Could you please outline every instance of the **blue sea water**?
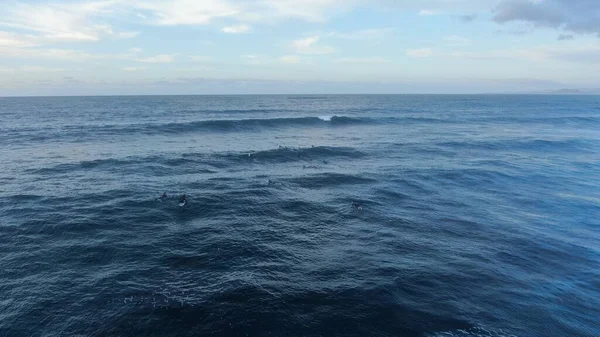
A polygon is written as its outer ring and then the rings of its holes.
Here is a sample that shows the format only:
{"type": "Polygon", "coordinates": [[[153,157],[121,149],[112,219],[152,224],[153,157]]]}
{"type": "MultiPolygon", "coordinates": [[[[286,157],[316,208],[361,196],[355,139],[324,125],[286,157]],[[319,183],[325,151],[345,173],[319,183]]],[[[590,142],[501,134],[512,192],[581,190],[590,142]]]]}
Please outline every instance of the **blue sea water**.
{"type": "Polygon", "coordinates": [[[425,337],[516,336],[531,337],[600,336],[600,96],[159,96],[139,97],[0,98],[0,336],[421,336],[425,337]],[[186,192],[188,204],[179,208],[176,196],[186,192]],[[156,199],[165,191],[170,197],[163,201],[156,199]]]}

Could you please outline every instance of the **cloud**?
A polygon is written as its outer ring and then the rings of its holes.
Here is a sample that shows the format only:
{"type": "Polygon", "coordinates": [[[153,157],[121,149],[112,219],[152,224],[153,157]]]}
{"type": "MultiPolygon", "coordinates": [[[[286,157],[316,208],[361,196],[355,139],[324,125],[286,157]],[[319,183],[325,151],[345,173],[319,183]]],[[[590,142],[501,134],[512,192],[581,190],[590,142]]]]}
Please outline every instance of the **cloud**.
{"type": "Polygon", "coordinates": [[[0,45],[0,58],[37,59],[54,59],[64,61],[84,61],[96,58],[100,58],[100,56],[81,51],[66,49],[62,49],[30,48],[17,48],[1,47],[0,45]]]}
{"type": "Polygon", "coordinates": [[[312,47],[312,46],[318,42],[319,38],[318,36],[313,36],[315,37],[310,37],[293,41],[292,44],[295,48],[300,49],[304,49],[312,47]]]}
{"type": "Polygon", "coordinates": [[[140,32],[136,31],[133,31],[129,32],[125,32],[115,33],[114,36],[119,39],[129,39],[134,38],[140,35],[140,32]]]}
{"type": "Polygon", "coordinates": [[[39,40],[36,36],[12,33],[13,32],[0,31],[0,47],[31,47],[36,46],[40,44],[39,40]]]}
{"type": "Polygon", "coordinates": [[[204,25],[209,24],[218,19],[225,18],[235,19],[246,22],[270,22],[289,19],[295,19],[312,22],[323,22],[331,15],[337,13],[344,8],[351,8],[361,0],[250,0],[244,1],[222,0],[173,0],[169,1],[159,0],[147,0],[145,1],[133,1],[125,2],[138,16],[151,20],[154,24],[163,25],[204,25]]]}
{"type": "Polygon", "coordinates": [[[421,16],[434,16],[439,14],[439,12],[433,10],[425,9],[421,9],[418,14],[421,16]]]}
{"type": "Polygon", "coordinates": [[[232,34],[241,34],[246,33],[250,31],[250,26],[242,24],[243,25],[229,26],[225,27],[221,30],[225,33],[232,34]]]}
{"type": "Polygon", "coordinates": [[[494,11],[494,21],[499,23],[518,22],[525,22],[530,23],[537,27],[544,27],[562,29],[574,33],[591,33],[600,34],[600,2],[597,0],[503,0],[494,11]]]}
{"type": "Polygon", "coordinates": [[[263,0],[257,2],[260,7],[254,9],[256,16],[262,18],[267,17],[299,19],[311,22],[323,22],[331,15],[338,13],[345,8],[351,8],[361,1],[356,0],[263,0]]]}
{"type": "MultiPolygon", "coordinates": [[[[422,10],[436,12],[458,12],[467,10],[470,11],[488,11],[501,0],[421,0],[417,1],[413,0],[379,0],[378,3],[385,6],[402,10],[408,10],[412,11],[417,10],[422,10]]],[[[372,3],[372,1],[365,0],[364,3],[372,3]]]]}
{"type": "Polygon", "coordinates": [[[458,19],[463,22],[465,23],[469,23],[474,21],[477,19],[477,15],[475,14],[468,14],[466,15],[462,15],[458,16],[458,19]]]}
{"type": "Polygon", "coordinates": [[[65,4],[46,4],[42,3],[30,4],[18,3],[12,6],[5,6],[5,15],[0,18],[0,26],[26,31],[31,34],[35,34],[36,38],[47,43],[56,42],[84,42],[97,41],[104,37],[119,38],[129,38],[137,36],[138,32],[117,32],[108,24],[93,22],[98,18],[102,17],[111,13],[111,8],[118,2],[106,0],[104,1],[80,2],[65,4]]]}
{"type": "MultiPolygon", "coordinates": [[[[314,22],[322,22],[345,9],[349,9],[364,0],[172,0],[77,0],[64,3],[46,2],[3,4],[3,16],[0,12],[0,26],[26,30],[57,41],[97,41],[105,37],[122,38],[136,37],[137,32],[117,32],[107,22],[118,17],[130,19],[143,24],[171,26],[182,25],[207,25],[224,18],[240,21],[262,23],[293,19],[314,22]]],[[[231,33],[246,32],[243,24],[231,26],[231,33]]]]}
{"type": "Polygon", "coordinates": [[[295,49],[297,53],[302,54],[313,55],[317,55],[330,54],[335,52],[335,48],[325,45],[319,45],[318,43],[321,37],[317,36],[312,36],[314,37],[309,37],[292,41],[291,45],[295,49]]]}
{"type": "Polygon", "coordinates": [[[265,61],[264,57],[252,54],[244,54],[246,55],[241,55],[240,58],[245,61],[245,64],[252,65],[260,65],[264,64],[265,61]]]}
{"type": "Polygon", "coordinates": [[[560,41],[574,40],[576,38],[571,34],[562,34],[560,35],[556,38],[560,41]]]}
{"type": "Polygon", "coordinates": [[[427,58],[433,56],[433,52],[432,49],[428,48],[421,48],[419,49],[410,49],[406,50],[406,55],[410,57],[417,58],[427,58]]]}
{"type": "Polygon", "coordinates": [[[488,10],[500,0],[425,0],[421,1],[407,0],[201,0],[173,0],[169,1],[159,0],[147,0],[143,1],[127,0],[117,1],[122,6],[129,7],[134,14],[143,20],[151,20],[154,24],[167,25],[205,25],[221,18],[235,19],[243,22],[268,23],[280,22],[286,20],[299,20],[311,22],[324,22],[334,16],[366,5],[403,10],[421,10],[422,15],[431,15],[444,11],[477,10],[488,10]]]}
{"type": "Polygon", "coordinates": [[[449,54],[451,57],[468,59],[473,60],[496,60],[507,59],[518,60],[539,61],[543,61],[548,59],[547,51],[531,48],[529,49],[515,49],[495,50],[480,52],[453,52],[449,54]]]}
{"type": "MultiPolygon", "coordinates": [[[[223,32],[233,34],[247,33],[252,28],[246,23],[271,25],[294,20],[313,22],[324,22],[335,16],[367,5],[392,10],[417,12],[421,15],[436,15],[442,13],[452,13],[462,21],[469,23],[493,8],[494,21],[499,23],[524,22],[539,27],[551,27],[563,29],[571,34],[586,33],[600,33],[600,2],[596,0],[427,0],[420,1],[403,0],[192,0],[75,0],[65,3],[44,1],[25,3],[5,4],[0,15],[0,27],[21,31],[9,37],[7,32],[0,33],[0,46],[35,46],[63,42],[91,42],[109,38],[114,39],[136,38],[140,31],[122,31],[112,26],[126,21],[144,25],[198,25],[219,24],[224,18],[233,24],[221,28],[223,32]],[[460,12],[473,13],[460,16],[460,12]]],[[[367,29],[346,33],[333,33],[332,37],[360,40],[382,39],[391,32],[390,28],[367,29]]],[[[333,47],[315,46],[307,53],[322,54],[333,52],[333,47]]]]}
{"type": "Polygon", "coordinates": [[[298,56],[292,55],[286,55],[288,56],[283,56],[279,58],[279,61],[283,63],[290,64],[296,64],[300,62],[300,58],[298,56]]]}
{"type": "Polygon", "coordinates": [[[20,67],[0,67],[0,72],[11,73],[27,72],[44,73],[49,73],[64,72],[65,70],[66,69],[58,68],[53,68],[38,66],[22,66],[20,67]]]}
{"type": "Polygon", "coordinates": [[[509,35],[520,36],[531,33],[533,31],[533,27],[529,25],[525,25],[525,26],[508,29],[500,29],[496,30],[496,33],[501,34],[509,35]]]}
{"type": "Polygon", "coordinates": [[[192,0],[183,0],[161,1],[154,0],[150,1],[136,1],[132,3],[133,11],[142,11],[142,16],[151,18],[153,24],[173,26],[176,25],[205,25],[210,23],[215,19],[235,16],[240,13],[241,8],[227,1],[219,0],[204,0],[200,1],[192,0]]]}
{"type": "Polygon", "coordinates": [[[163,54],[161,55],[157,55],[149,57],[141,58],[136,59],[136,61],[146,63],[171,63],[175,61],[174,55],[171,55],[163,54]]]}
{"type": "Polygon", "coordinates": [[[46,59],[73,62],[86,62],[94,60],[120,60],[147,63],[171,63],[175,61],[175,55],[166,54],[142,57],[142,49],[138,48],[130,48],[127,52],[110,54],[111,53],[98,53],[94,54],[78,50],[70,49],[44,48],[31,48],[9,47],[4,47],[0,45],[0,59],[4,58],[25,59],[46,59]]]}

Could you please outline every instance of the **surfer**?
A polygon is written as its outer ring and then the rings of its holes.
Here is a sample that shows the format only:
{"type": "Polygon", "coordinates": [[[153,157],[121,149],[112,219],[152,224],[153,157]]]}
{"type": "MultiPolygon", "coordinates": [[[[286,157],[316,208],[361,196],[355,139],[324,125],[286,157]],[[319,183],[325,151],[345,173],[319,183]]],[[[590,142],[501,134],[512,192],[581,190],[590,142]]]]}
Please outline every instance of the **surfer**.
{"type": "Polygon", "coordinates": [[[354,207],[354,208],[358,210],[362,210],[363,208],[363,207],[362,203],[361,203],[354,201],[350,204],[354,207]]]}
{"type": "Polygon", "coordinates": [[[186,203],[187,202],[186,197],[186,195],[184,194],[180,196],[179,199],[179,203],[182,204],[186,203]]]}
{"type": "Polygon", "coordinates": [[[160,199],[164,200],[168,198],[167,194],[165,191],[160,198],[160,199]]]}

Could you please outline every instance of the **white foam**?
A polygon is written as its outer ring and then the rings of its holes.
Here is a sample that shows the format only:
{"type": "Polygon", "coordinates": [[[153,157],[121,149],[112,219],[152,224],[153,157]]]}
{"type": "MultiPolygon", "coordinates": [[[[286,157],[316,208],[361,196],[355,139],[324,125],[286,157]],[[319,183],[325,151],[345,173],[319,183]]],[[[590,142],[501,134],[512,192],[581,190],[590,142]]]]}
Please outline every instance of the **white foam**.
{"type": "Polygon", "coordinates": [[[331,121],[332,118],[336,116],[322,116],[318,117],[318,118],[324,121],[331,121]]]}

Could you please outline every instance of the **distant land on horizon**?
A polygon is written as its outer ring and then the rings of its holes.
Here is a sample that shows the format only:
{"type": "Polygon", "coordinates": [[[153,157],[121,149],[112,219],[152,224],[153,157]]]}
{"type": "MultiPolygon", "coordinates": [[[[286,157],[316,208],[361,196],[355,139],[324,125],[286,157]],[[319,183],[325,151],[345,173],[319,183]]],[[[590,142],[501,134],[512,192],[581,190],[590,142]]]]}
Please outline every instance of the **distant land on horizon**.
{"type": "Polygon", "coordinates": [[[493,93],[495,92],[485,93],[492,95],[496,94],[517,95],[600,95],[600,89],[584,89],[566,88],[554,90],[534,91],[519,91],[511,92],[493,93]]]}
{"type": "Polygon", "coordinates": [[[600,89],[570,89],[567,88],[563,89],[557,90],[551,93],[558,94],[600,94],[600,89]]]}

